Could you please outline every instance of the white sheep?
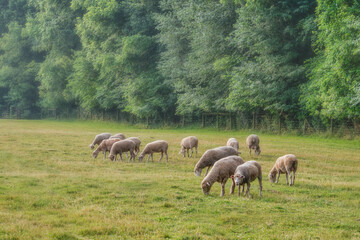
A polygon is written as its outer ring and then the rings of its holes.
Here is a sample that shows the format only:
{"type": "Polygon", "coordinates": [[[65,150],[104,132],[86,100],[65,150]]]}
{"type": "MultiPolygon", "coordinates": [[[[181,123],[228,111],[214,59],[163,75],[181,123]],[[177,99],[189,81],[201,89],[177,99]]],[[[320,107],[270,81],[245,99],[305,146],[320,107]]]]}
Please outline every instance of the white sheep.
{"type": "Polygon", "coordinates": [[[92,153],[94,159],[95,158],[97,157],[99,152],[102,151],[104,155],[104,159],[106,159],[106,152],[110,152],[112,145],[116,142],[121,140],[118,138],[112,138],[110,139],[106,139],[101,142],[98,146],[96,150],[92,153]]]}
{"type": "Polygon", "coordinates": [[[196,176],[200,176],[203,169],[207,167],[207,172],[206,170],[205,176],[207,175],[209,168],[213,166],[214,165],[216,161],[220,160],[220,159],[228,156],[237,155],[240,153],[232,147],[226,146],[221,146],[223,147],[219,147],[212,149],[208,150],[205,152],[197,163],[194,169],[194,172],[196,176]]]}
{"type": "Polygon", "coordinates": [[[135,155],[137,156],[140,150],[141,141],[140,138],[136,137],[130,137],[126,139],[133,141],[135,144],[135,155]]]}
{"type": "Polygon", "coordinates": [[[163,157],[164,152],[165,153],[167,162],[168,162],[168,156],[167,152],[168,148],[168,144],[166,141],[162,140],[158,140],[147,144],[139,156],[139,160],[141,163],[143,159],[146,154],[148,154],[148,157],[147,162],[149,162],[150,155],[153,162],[153,153],[156,152],[161,152],[161,156],[159,160],[160,162],[163,157]]]}
{"type": "Polygon", "coordinates": [[[193,153],[193,148],[195,148],[195,157],[197,156],[198,140],[195,136],[188,136],[190,137],[183,138],[181,142],[181,149],[179,153],[183,155],[184,158],[187,151],[187,155],[189,158],[189,149],[191,149],[191,153],[190,157],[192,157],[193,153]]]}
{"type": "Polygon", "coordinates": [[[257,162],[253,160],[252,160],[238,166],[232,178],[233,183],[239,186],[238,195],[240,195],[240,186],[243,185],[242,192],[244,192],[244,186],[245,182],[247,185],[247,189],[244,195],[249,194],[249,198],[251,197],[250,192],[250,182],[254,181],[257,177],[258,178],[260,190],[259,191],[260,196],[261,198],[262,188],[262,176],[261,165],[257,162]]]}
{"type": "Polygon", "coordinates": [[[89,145],[91,149],[95,149],[94,148],[97,143],[99,145],[103,140],[108,139],[112,136],[111,135],[110,133],[103,133],[96,135],[92,143],[89,145]]]}
{"type": "Polygon", "coordinates": [[[297,170],[298,162],[298,161],[295,155],[291,154],[288,154],[278,158],[275,163],[269,174],[269,178],[270,182],[274,183],[277,173],[278,175],[276,182],[277,184],[281,173],[285,173],[286,175],[286,184],[291,186],[294,185],[295,179],[295,174],[297,170]],[[290,183],[289,185],[288,178],[288,174],[290,177],[290,183]],[[293,177],[291,173],[291,172],[293,172],[293,177]]]}
{"type": "Polygon", "coordinates": [[[122,140],[126,139],[125,135],[122,133],[118,133],[114,135],[109,138],[118,138],[122,140]]]}
{"type": "Polygon", "coordinates": [[[131,161],[133,159],[135,162],[135,153],[134,155],[135,145],[136,145],[133,141],[125,139],[126,140],[121,140],[114,143],[111,148],[109,158],[113,161],[115,160],[116,162],[116,157],[118,153],[120,155],[120,159],[122,162],[122,153],[125,152],[130,152],[130,157],[129,161],[131,161]]]}
{"type": "Polygon", "coordinates": [[[258,136],[254,134],[250,135],[249,135],[246,140],[246,143],[249,149],[249,153],[251,157],[251,149],[254,149],[255,150],[255,154],[258,155],[261,153],[260,146],[259,147],[260,140],[258,136]]]}
{"type": "MultiPolygon", "coordinates": [[[[228,156],[217,161],[212,168],[209,173],[203,180],[201,184],[202,189],[204,194],[208,195],[210,190],[212,186],[215,182],[219,182],[221,185],[221,192],[220,196],[224,196],[225,190],[225,185],[228,179],[229,178],[233,175],[237,167],[238,166],[244,163],[243,159],[241,157],[237,156],[228,156]]],[[[236,184],[232,183],[230,193],[231,195],[234,191],[235,185],[236,184]]]]}
{"type": "Polygon", "coordinates": [[[239,142],[234,138],[230,138],[227,142],[227,146],[230,146],[234,148],[238,151],[239,147],[239,142]]]}

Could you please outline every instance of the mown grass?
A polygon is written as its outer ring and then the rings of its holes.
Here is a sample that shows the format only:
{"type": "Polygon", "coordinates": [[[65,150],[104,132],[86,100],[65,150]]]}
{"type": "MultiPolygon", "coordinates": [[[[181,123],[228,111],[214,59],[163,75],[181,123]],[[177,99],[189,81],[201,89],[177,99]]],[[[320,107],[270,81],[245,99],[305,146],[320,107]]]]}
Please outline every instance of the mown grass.
{"type": "Polygon", "coordinates": [[[263,198],[258,196],[258,182],[251,185],[252,199],[229,195],[230,181],[226,185],[227,191],[225,197],[220,197],[220,185],[216,183],[208,196],[203,196],[200,186],[202,179],[194,176],[193,169],[201,154],[207,149],[225,144],[229,137],[236,137],[241,143],[242,156],[246,161],[251,159],[245,147],[245,138],[251,132],[241,131],[189,130],[183,129],[149,130],[113,123],[90,122],[32,121],[20,121],[0,120],[0,239],[185,239],[360,239],[360,140],[328,139],[312,137],[284,136],[260,134],[262,154],[254,159],[261,163],[264,174],[263,198]],[[128,136],[137,136],[141,138],[143,148],[146,143],[158,139],[169,141],[169,162],[156,162],[160,155],[154,154],[154,162],[144,163],[113,162],[102,159],[101,154],[95,161],[88,146],[99,132],[124,133],[128,136]],[[287,153],[298,155],[299,163],[295,187],[285,186],[285,176],[281,176],[279,184],[270,184],[266,177],[276,158],[287,153]],[[187,135],[196,135],[200,142],[198,158],[184,158],[178,154],[180,140],[187,135]]]}

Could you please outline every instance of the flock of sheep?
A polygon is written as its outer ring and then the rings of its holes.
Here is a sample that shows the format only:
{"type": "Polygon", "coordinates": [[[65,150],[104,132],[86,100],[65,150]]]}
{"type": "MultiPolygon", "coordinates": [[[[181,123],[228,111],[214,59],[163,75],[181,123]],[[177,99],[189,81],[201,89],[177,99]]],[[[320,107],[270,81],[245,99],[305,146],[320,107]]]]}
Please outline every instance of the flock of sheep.
{"type": "MultiPolygon", "coordinates": [[[[225,195],[225,185],[228,179],[232,178],[232,185],[229,193],[233,195],[236,185],[239,189],[237,194],[240,195],[240,188],[242,185],[242,194],[246,183],[247,189],[244,195],[251,197],[250,190],[250,183],[256,179],[259,181],[259,191],[260,197],[262,190],[262,171],[261,166],[257,161],[253,160],[245,162],[242,158],[238,156],[239,142],[234,138],[229,138],[227,145],[207,150],[201,157],[194,169],[195,176],[200,176],[203,169],[207,168],[204,178],[201,185],[204,194],[208,195],[213,184],[218,181],[221,185],[221,196],[225,195]]],[[[120,133],[112,136],[110,133],[103,133],[96,136],[90,146],[93,150],[97,144],[98,146],[92,155],[95,159],[101,151],[106,159],[106,152],[110,152],[109,159],[115,162],[118,154],[120,155],[120,159],[122,162],[122,153],[130,152],[130,160],[135,161],[135,157],[139,154],[141,142],[139,138],[135,137],[126,138],[124,134],[120,133]]],[[[280,174],[286,173],[286,183],[291,186],[294,185],[298,162],[296,156],[292,154],[287,154],[277,159],[268,176],[271,183],[278,182],[280,174]],[[290,176],[290,185],[287,177],[290,176]]],[[[147,163],[151,157],[153,161],[153,153],[157,152],[161,153],[160,162],[165,152],[167,162],[168,158],[167,150],[169,144],[163,140],[158,140],[147,144],[139,156],[139,161],[142,162],[146,154],[148,154],[147,163]]],[[[192,157],[193,153],[193,149],[195,149],[195,158],[197,155],[198,139],[193,136],[185,137],[181,142],[181,149],[179,153],[184,156],[192,157]],[[188,154],[191,149],[191,155],[188,154]]],[[[246,145],[248,145],[250,157],[252,149],[258,156],[261,152],[259,144],[261,139],[256,135],[252,134],[246,138],[246,145]]]]}

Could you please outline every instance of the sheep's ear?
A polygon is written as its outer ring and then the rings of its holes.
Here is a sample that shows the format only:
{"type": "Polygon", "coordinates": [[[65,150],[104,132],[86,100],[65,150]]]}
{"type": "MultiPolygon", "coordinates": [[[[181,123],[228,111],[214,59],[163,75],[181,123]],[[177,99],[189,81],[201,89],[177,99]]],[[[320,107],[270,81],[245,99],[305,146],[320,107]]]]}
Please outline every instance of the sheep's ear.
{"type": "Polygon", "coordinates": [[[234,179],[234,175],[231,175],[231,178],[234,179]]]}
{"type": "Polygon", "coordinates": [[[245,176],[243,175],[241,175],[240,178],[245,178],[245,176]]]}
{"type": "Polygon", "coordinates": [[[210,186],[210,183],[208,182],[205,184],[208,186],[210,186]]]}

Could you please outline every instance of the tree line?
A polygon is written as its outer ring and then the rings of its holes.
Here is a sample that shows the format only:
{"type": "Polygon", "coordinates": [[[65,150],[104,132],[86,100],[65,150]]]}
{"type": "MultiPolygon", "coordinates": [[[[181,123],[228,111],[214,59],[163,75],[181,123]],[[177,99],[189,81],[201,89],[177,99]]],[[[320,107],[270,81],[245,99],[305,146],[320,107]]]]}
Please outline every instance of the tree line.
{"type": "Polygon", "coordinates": [[[25,118],[36,116],[44,109],[55,109],[60,114],[79,107],[90,112],[113,112],[128,113],[139,118],[148,118],[173,121],[178,116],[193,115],[198,116],[204,113],[240,113],[251,116],[255,113],[299,121],[306,119],[315,119],[320,122],[339,121],[358,121],[360,114],[360,2],[350,0],[202,0],[52,0],[0,0],[0,113],[8,113],[10,109],[20,111],[25,118]]]}

